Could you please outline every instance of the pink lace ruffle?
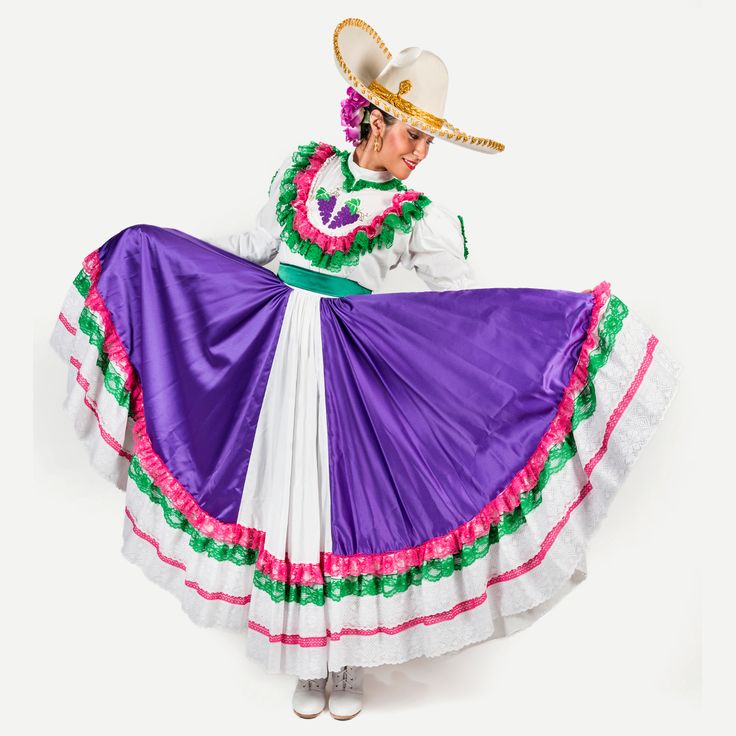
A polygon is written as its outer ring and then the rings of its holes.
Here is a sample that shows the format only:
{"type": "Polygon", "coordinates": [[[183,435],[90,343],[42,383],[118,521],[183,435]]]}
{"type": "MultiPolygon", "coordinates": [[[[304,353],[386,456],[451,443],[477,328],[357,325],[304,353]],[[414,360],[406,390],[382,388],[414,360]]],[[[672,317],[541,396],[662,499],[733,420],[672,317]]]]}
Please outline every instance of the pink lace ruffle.
{"type": "Polygon", "coordinates": [[[146,427],[142,391],[124,347],[96,285],[100,265],[96,251],[85,259],[85,269],[90,276],[92,284],[85,303],[100,316],[105,334],[104,348],[124,378],[126,387],[131,393],[131,412],[134,418],[134,452],[144,469],[175,508],[181,512],[193,527],[206,536],[221,542],[259,549],[256,567],[271,579],[291,584],[306,585],[322,585],[326,576],[333,578],[363,575],[384,575],[400,573],[429,560],[447,557],[489,532],[490,527],[498,522],[502,514],[511,512],[519,505],[521,495],[535,486],[553,445],[562,441],[570,431],[575,399],[587,382],[590,353],[596,344],[597,328],[602,310],[610,296],[610,283],[603,281],[592,290],[594,301],[590,321],[577,363],[553,421],[526,465],[514,477],[505,489],[473,518],[447,534],[430,540],[420,545],[387,553],[372,554],[338,555],[322,552],[319,564],[295,563],[276,557],[264,549],[265,533],[236,523],[224,523],[206,513],[171,473],[152,447],[146,427]]]}

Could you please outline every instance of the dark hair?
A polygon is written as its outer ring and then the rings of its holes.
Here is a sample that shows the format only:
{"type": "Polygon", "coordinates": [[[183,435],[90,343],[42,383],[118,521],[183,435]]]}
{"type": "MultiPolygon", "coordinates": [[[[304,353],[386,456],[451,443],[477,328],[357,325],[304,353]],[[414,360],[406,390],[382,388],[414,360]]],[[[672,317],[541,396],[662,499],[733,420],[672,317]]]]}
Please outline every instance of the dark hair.
{"type": "MultiPolygon", "coordinates": [[[[397,119],[379,108],[375,104],[371,103],[366,108],[369,116],[373,109],[376,109],[380,111],[383,117],[386,127],[390,126],[397,122],[397,119]]],[[[360,142],[362,142],[370,136],[371,127],[369,122],[362,122],[360,128],[360,136],[361,134],[360,142]]]]}

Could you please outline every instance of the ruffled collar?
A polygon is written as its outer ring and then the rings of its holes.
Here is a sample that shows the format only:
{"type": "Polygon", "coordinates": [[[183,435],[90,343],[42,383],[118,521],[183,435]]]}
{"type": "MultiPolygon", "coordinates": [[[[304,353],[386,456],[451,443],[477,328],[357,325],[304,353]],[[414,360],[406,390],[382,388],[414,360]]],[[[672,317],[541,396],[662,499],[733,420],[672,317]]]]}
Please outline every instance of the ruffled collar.
{"type": "Polygon", "coordinates": [[[354,161],[355,151],[349,152],[347,160],[350,170],[356,180],[361,180],[377,182],[386,182],[393,178],[392,174],[387,170],[374,170],[362,167],[354,161]]]}
{"type": "Polygon", "coordinates": [[[340,150],[335,150],[341,160],[340,164],[344,180],[344,187],[346,191],[352,191],[369,188],[383,190],[393,189],[405,192],[406,188],[400,180],[396,178],[387,170],[373,170],[360,166],[354,159],[354,150],[340,150]]]}

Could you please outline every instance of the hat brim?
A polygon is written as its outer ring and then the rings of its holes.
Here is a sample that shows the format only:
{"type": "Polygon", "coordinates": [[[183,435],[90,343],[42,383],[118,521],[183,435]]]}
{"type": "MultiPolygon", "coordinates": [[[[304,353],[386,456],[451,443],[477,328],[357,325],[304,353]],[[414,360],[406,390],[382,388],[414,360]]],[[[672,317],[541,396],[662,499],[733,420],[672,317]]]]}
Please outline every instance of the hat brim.
{"type": "Polygon", "coordinates": [[[374,29],[361,19],[355,18],[347,18],[338,24],[333,35],[334,57],[337,68],[346,81],[359,93],[383,111],[439,139],[468,148],[490,154],[503,152],[505,145],[489,138],[471,135],[461,130],[445,120],[440,128],[433,127],[420,118],[408,114],[372,92],[368,88],[391,59],[391,53],[374,29]]]}

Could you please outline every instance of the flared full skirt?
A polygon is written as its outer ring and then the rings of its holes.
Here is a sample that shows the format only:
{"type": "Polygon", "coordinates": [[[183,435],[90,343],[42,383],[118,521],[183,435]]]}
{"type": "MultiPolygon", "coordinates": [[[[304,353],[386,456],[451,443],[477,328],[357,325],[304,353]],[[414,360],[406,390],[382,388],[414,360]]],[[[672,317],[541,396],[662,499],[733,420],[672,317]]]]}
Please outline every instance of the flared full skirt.
{"type": "Polygon", "coordinates": [[[490,638],[508,635],[534,622],[585,577],[585,548],[629,470],[663,417],[677,389],[679,367],[647,327],[603,282],[589,293],[517,287],[329,297],[287,285],[270,271],[177,230],[140,224],[123,230],[85,258],[54,325],[51,344],[68,366],[67,409],[96,469],[125,493],[122,554],[177,598],[196,624],[241,629],[247,651],[269,671],[314,678],[347,665],[371,666],[448,653],[490,638]]]}

